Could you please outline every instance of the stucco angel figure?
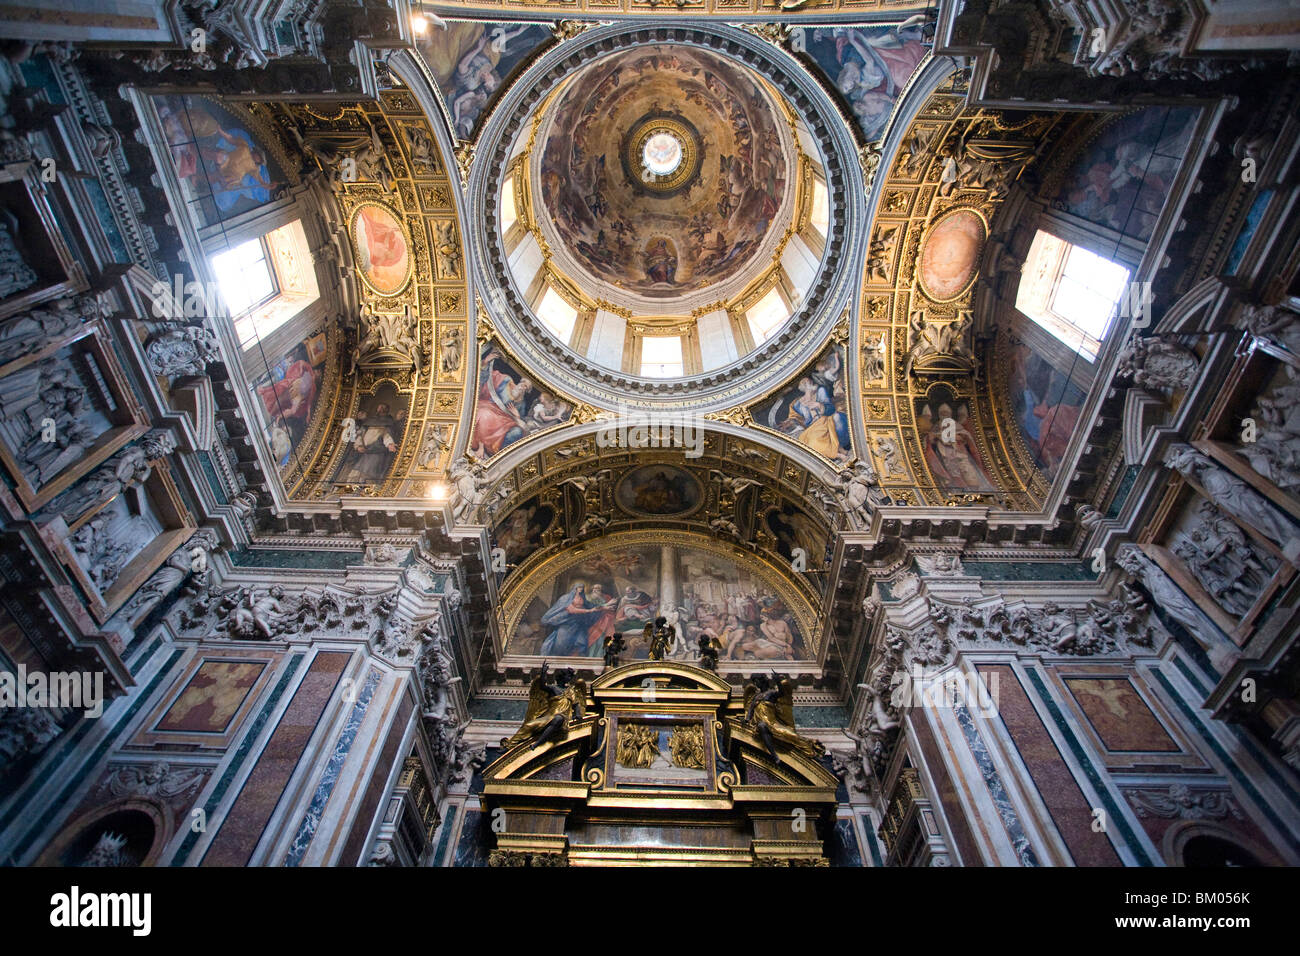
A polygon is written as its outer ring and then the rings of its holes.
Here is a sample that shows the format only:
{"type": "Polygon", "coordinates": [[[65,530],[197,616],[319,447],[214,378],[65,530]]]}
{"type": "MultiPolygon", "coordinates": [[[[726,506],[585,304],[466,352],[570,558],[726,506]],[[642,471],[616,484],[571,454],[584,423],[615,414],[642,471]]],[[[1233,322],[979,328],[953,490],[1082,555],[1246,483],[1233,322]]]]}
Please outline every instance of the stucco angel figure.
{"type": "Polygon", "coordinates": [[[450,477],[454,492],[452,499],[453,513],[457,521],[467,521],[472,519],[482,507],[489,506],[507,496],[508,492],[502,488],[493,493],[489,493],[488,489],[491,483],[487,477],[483,465],[475,459],[461,458],[452,463],[450,477]]]}
{"type": "Polygon", "coordinates": [[[281,601],[284,597],[283,588],[274,585],[265,595],[258,597],[255,589],[250,589],[242,602],[234,608],[229,626],[233,636],[248,639],[255,639],[260,635],[269,640],[273,637],[275,630],[284,611],[281,601]]]}
{"type": "Polygon", "coordinates": [[[793,681],[774,672],[771,679],[761,673],[755,674],[752,683],[746,685],[744,694],[745,706],[745,723],[755,728],[773,760],[780,763],[775,746],[777,740],[814,759],[823,756],[826,748],[820,742],[802,737],[795,730],[793,710],[793,681]]]}
{"type": "Polygon", "coordinates": [[[531,740],[530,750],[559,737],[565,728],[585,718],[587,683],[576,676],[570,667],[556,672],[553,684],[548,679],[548,664],[544,663],[539,673],[532,681],[524,723],[514,735],[503,741],[503,747],[510,748],[531,740]]]}
{"type": "Polygon", "coordinates": [[[879,487],[878,478],[873,467],[864,461],[858,460],[840,473],[838,483],[843,509],[850,514],[855,514],[861,521],[869,523],[873,509],[889,501],[888,497],[879,487]]]}

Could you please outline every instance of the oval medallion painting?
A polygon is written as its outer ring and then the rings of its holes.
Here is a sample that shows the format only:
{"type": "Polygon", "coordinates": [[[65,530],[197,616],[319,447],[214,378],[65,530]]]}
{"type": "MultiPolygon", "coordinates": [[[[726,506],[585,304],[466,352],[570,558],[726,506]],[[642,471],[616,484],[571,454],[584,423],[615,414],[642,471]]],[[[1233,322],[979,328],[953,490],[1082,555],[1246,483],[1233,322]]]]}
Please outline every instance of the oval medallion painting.
{"type": "Polygon", "coordinates": [[[351,234],[355,256],[363,280],[375,292],[381,295],[395,295],[405,287],[410,277],[412,262],[406,234],[396,214],[390,207],[374,202],[360,204],[354,211],[351,220],[351,234]]]}
{"type": "Polygon", "coordinates": [[[951,301],[965,292],[976,274],[980,253],[987,234],[987,228],[982,217],[971,209],[957,209],[946,214],[929,230],[922,246],[918,273],[922,290],[934,302],[951,301]]]}
{"type": "Polygon", "coordinates": [[[616,487],[615,498],[620,507],[630,513],[651,516],[677,516],[695,510],[701,502],[701,489],[697,480],[687,472],[667,464],[642,466],[627,472],[616,487]]]}

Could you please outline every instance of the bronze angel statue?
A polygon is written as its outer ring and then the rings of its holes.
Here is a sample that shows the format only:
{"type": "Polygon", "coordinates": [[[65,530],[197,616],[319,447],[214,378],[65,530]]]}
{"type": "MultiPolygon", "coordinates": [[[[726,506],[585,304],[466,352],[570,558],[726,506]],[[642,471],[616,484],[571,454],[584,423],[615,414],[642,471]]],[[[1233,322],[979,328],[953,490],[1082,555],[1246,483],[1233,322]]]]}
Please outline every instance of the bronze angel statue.
{"type": "Polygon", "coordinates": [[[587,683],[576,676],[572,668],[565,668],[556,672],[553,683],[548,680],[548,664],[544,663],[539,673],[532,681],[524,722],[513,736],[503,741],[503,747],[511,748],[531,739],[530,750],[559,737],[567,726],[585,718],[587,683]]]}
{"type": "Polygon", "coordinates": [[[718,638],[708,631],[704,631],[698,636],[699,660],[699,666],[704,669],[716,672],[718,668],[719,653],[723,648],[718,638]]]}
{"type": "Polygon", "coordinates": [[[649,646],[648,656],[650,660],[662,661],[670,644],[672,644],[675,637],[675,628],[667,623],[667,619],[661,615],[654,619],[653,624],[646,623],[643,633],[643,639],[649,646]]]}
{"type": "Polygon", "coordinates": [[[793,711],[793,681],[774,672],[771,679],[763,673],[753,674],[752,683],[746,685],[744,692],[745,712],[745,723],[755,728],[774,761],[779,762],[774,742],[779,740],[809,757],[818,758],[825,754],[825,747],[818,741],[804,738],[796,732],[793,711]]]}

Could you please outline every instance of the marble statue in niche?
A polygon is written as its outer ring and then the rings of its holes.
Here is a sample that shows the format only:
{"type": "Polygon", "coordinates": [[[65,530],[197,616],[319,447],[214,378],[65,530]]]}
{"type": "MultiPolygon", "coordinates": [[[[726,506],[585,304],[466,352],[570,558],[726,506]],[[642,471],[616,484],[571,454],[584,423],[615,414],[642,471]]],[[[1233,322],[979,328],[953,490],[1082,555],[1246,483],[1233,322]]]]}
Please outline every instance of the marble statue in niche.
{"type": "Polygon", "coordinates": [[[117,617],[128,623],[142,619],[165,598],[179,587],[188,576],[194,574],[190,587],[196,590],[207,586],[208,555],[217,548],[219,541],[215,532],[206,528],[194,535],[172,554],[165,563],[136,592],[118,613],[117,617]]]}
{"type": "Polygon", "coordinates": [[[109,312],[101,297],[93,294],[72,298],[63,298],[11,318],[0,325],[0,364],[33,353],[78,328],[84,323],[108,316],[109,312]]]}
{"type": "Polygon", "coordinates": [[[148,505],[146,496],[136,493],[129,504],[121,494],[85,524],[69,539],[74,556],[101,595],[107,593],[114,585],[123,570],[163,529],[148,505]]]}
{"type": "Polygon", "coordinates": [[[62,514],[70,523],[98,502],[111,499],[127,488],[140,484],[147,479],[151,472],[151,467],[144,450],[138,446],[132,446],[120,452],[81,482],[58,495],[43,510],[49,514],[62,514]]]}
{"type": "MultiPolygon", "coordinates": [[[[0,299],[6,298],[22,291],[37,283],[39,276],[24,259],[15,242],[16,223],[0,220],[0,299]]],[[[11,214],[6,214],[6,219],[12,219],[11,214]]]]}
{"type": "Polygon", "coordinates": [[[1258,425],[1254,442],[1241,441],[1236,452],[1248,460],[1255,471],[1282,489],[1293,492],[1300,486],[1300,373],[1293,366],[1285,365],[1285,380],[1258,397],[1252,416],[1258,425]]]}
{"type": "Polygon", "coordinates": [[[1217,506],[1259,530],[1274,541],[1285,547],[1297,533],[1297,526],[1242,480],[1185,443],[1171,446],[1165,457],[1165,465],[1196,481],[1217,506]]]}
{"type": "Polygon", "coordinates": [[[89,390],[81,380],[68,357],[61,353],[34,365],[30,365],[0,379],[0,434],[14,451],[25,477],[35,486],[43,485],[66,467],[81,458],[101,433],[110,426],[107,418],[93,409],[89,390]]]}
{"type": "Polygon", "coordinates": [[[463,356],[463,332],[460,326],[450,326],[443,331],[440,341],[440,366],[443,373],[449,375],[454,373],[460,368],[463,356]]]}
{"type": "Polygon", "coordinates": [[[1186,565],[1203,588],[1226,610],[1234,616],[1241,617],[1249,612],[1272,577],[1273,563],[1238,526],[1209,501],[1202,500],[1174,543],[1171,549],[1186,565]]]}

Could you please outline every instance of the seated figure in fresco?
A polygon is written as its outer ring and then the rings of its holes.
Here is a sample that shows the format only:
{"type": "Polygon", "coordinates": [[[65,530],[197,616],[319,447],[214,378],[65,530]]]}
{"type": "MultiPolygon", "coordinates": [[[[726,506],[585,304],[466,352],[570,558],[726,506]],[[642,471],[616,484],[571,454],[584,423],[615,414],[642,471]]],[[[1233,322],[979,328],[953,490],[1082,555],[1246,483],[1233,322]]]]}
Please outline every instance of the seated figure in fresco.
{"type": "Polygon", "coordinates": [[[506,446],[524,437],[532,430],[525,417],[529,414],[527,399],[533,388],[531,380],[525,377],[515,378],[495,367],[500,354],[492,349],[483,358],[473,436],[476,457],[485,458],[492,456],[506,446]]]}
{"type": "Polygon", "coordinates": [[[790,402],[787,419],[779,425],[780,430],[792,436],[825,457],[834,460],[841,456],[841,444],[835,416],[836,410],[830,395],[810,377],[804,377],[797,383],[800,396],[790,402]]]}
{"type": "Polygon", "coordinates": [[[334,480],[339,483],[374,484],[382,481],[396,453],[400,436],[399,421],[392,416],[388,404],[382,402],[376,405],[374,415],[359,420],[354,442],[344,459],[334,480]]]}
{"type": "Polygon", "coordinates": [[[964,404],[955,420],[950,406],[946,403],[939,405],[937,418],[931,419],[928,405],[924,407],[920,416],[922,425],[931,424],[923,442],[925,458],[936,480],[944,487],[954,490],[987,491],[997,487],[985,470],[974,438],[965,426],[966,417],[964,404]],[[955,428],[945,429],[945,422],[953,420],[955,428]]]}
{"type": "Polygon", "coordinates": [[[678,262],[677,257],[670,248],[666,239],[659,238],[652,241],[643,255],[645,276],[652,282],[659,283],[674,283],[678,262]]]}
{"type": "Polygon", "coordinates": [[[584,582],[578,581],[542,616],[541,623],[552,629],[542,644],[539,653],[549,656],[597,656],[603,649],[603,639],[614,619],[615,599],[604,595],[602,584],[594,584],[589,596],[584,582]]]}
{"type": "Polygon", "coordinates": [[[652,616],[656,600],[645,591],[629,584],[619,602],[615,617],[615,627],[621,633],[635,632],[640,633],[652,616]]]}

